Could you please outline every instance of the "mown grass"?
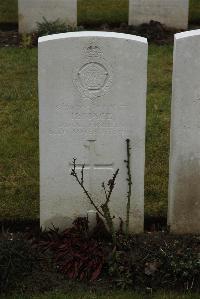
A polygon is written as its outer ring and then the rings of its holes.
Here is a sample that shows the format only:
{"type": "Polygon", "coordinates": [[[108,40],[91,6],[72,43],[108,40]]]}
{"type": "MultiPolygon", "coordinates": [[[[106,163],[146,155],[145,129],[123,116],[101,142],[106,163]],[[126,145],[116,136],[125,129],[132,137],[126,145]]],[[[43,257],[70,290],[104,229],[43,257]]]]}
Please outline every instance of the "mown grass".
{"type": "Polygon", "coordinates": [[[148,81],[147,113],[146,140],[146,165],[145,188],[145,210],[147,215],[157,215],[161,216],[166,215],[167,207],[168,179],[168,168],[169,146],[170,118],[171,87],[172,73],[172,60],[173,46],[162,46],[150,45],[149,50],[148,81]]]}
{"type": "Polygon", "coordinates": [[[0,93],[0,181],[0,218],[33,218],[38,217],[39,203],[39,195],[38,180],[39,176],[38,167],[38,111],[37,88],[37,50],[19,49],[12,49],[0,48],[0,80],[1,84],[0,93]]]}
{"type": "Polygon", "coordinates": [[[200,1],[198,0],[190,0],[190,5],[189,22],[192,24],[199,24],[200,26],[200,1]]]}
{"type": "MultiPolygon", "coordinates": [[[[1,84],[0,95],[0,125],[1,129],[0,134],[0,219],[14,218],[21,219],[25,218],[34,219],[39,217],[39,189],[38,116],[37,75],[37,49],[7,48],[0,48],[0,80],[1,84]]],[[[172,46],[162,46],[150,45],[149,50],[148,88],[147,111],[147,131],[146,154],[145,197],[145,207],[146,215],[166,215],[167,199],[168,169],[169,135],[170,113],[171,82],[172,62],[172,46]]]]}
{"type": "Polygon", "coordinates": [[[114,24],[127,23],[128,21],[128,0],[79,0],[78,3],[78,24],[83,25],[81,24],[88,25],[100,25],[106,23],[110,24],[114,24]]]}
{"type": "MultiPolygon", "coordinates": [[[[115,24],[119,24],[124,22],[127,23],[128,19],[128,0],[78,0],[78,24],[83,25],[81,24],[87,25],[89,24],[94,25],[98,25],[104,23],[115,24]]],[[[18,23],[18,9],[17,0],[0,0],[0,23],[18,23]]]]}
{"type": "Polygon", "coordinates": [[[136,294],[132,292],[123,291],[125,292],[120,291],[122,292],[112,292],[104,294],[86,293],[87,292],[82,293],[76,292],[64,294],[54,293],[49,293],[45,295],[26,296],[18,295],[8,297],[4,297],[1,299],[142,299],[146,298],[151,299],[200,299],[200,295],[196,294],[175,294],[171,293],[167,294],[145,295],[136,294]]]}
{"type": "Polygon", "coordinates": [[[18,21],[18,0],[0,0],[0,23],[17,23],[18,21]]]}
{"type": "MultiPolygon", "coordinates": [[[[78,0],[78,24],[82,25],[83,24],[98,25],[104,23],[114,24],[127,23],[128,21],[128,0],[78,0]]],[[[17,0],[0,0],[0,23],[18,23],[17,0]]],[[[200,24],[200,0],[190,0],[190,12],[189,21],[192,23],[196,23],[200,24]]]]}

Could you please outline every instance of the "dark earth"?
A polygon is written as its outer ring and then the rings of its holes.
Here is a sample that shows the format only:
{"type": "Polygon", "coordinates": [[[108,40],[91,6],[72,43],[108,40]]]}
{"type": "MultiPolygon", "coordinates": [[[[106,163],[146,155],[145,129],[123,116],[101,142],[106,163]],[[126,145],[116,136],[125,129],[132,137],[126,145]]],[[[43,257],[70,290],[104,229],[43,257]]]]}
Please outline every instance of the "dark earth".
{"type": "MultiPolygon", "coordinates": [[[[87,27],[81,28],[85,30],[106,31],[111,31],[130,34],[139,35],[148,38],[148,40],[156,43],[157,44],[168,44],[173,42],[173,38],[174,32],[173,30],[170,31],[163,27],[159,22],[152,21],[148,24],[144,24],[136,28],[123,23],[117,27],[109,26],[107,23],[99,27],[87,27]]],[[[19,35],[18,32],[17,24],[0,24],[0,47],[22,47],[23,45],[22,38],[23,40],[23,35],[19,35]]],[[[37,46],[37,38],[38,38],[37,34],[31,34],[32,41],[30,47],[37,46]]]]}
{"type": "MultiPolygon", "coordinates": [[[[8,276],[7,286],[2,288],[2,292],[9,293],[19,291],[26,294],[36,294],[54,290],[65,292],[77,289],[81,290],[102,291],[100,292],[116,289],[130,289],[137,291],[146,293],[159,290],[200,291],[200,267],[199,263],[200,243],[200,236],[189,235],[179,236],[169,234],[165,231],[147,231],[143,234],[130,236],[127,238],[122,234],[117,234],[117,243],[114,248],[108,234],[102,227],[96,227],[93,232],[87,234],[85,230],[79,230],[68,234],[68,238],[61,241],[62,234],[55,232],[49,234],[41,233],[38,222],[33,223],[29,222],[18,224],[18,228],[14,223],[10,227],[2,226],[0,237],[0,269],[1,271],[2,253],[8,256],[15,266],[15,255],[13,256],[11,251],[16,250],[22,260],[14,269],[14,280],[12,275],[8,276]],[[75,274],[79,262],[84,263],[84,259],[93,256],[93,261],[99,258],[99,252],[103,252],[101,272],[96,279],[81,279],[81,276],[75,274]],[[70,265],[64,274],[60,267],[57,258],[60,255],[59,248],[64,248],[66,240],[74,245],[67,247],[62,263],[70,259],[70,265]],[[97,247],[90,252],[90,248],[86,251],[82,245],[84,242],[89,245],[95,243],[97,247]],[[31,263],[30,269],[23,274],[24,268],[20,269],[21,265],[28,265],[31,263]],[[7,241],[9,249],[4,252],[1,245],[7,241]],[[24,253],[20,251],[24,245],[28,246],[24,253]],[[20,274],[16,275],[17,267],[19,267],[20,274]],[[21,247],[16,247],[16,244],[22,242],[21,247]],[[20,277],[20,281],[15,277],[20,277]],[[81,256],[84,258],[81,262],[81,256]]],[[[86,267],[90,264],[87,262],[86,267]]]]}

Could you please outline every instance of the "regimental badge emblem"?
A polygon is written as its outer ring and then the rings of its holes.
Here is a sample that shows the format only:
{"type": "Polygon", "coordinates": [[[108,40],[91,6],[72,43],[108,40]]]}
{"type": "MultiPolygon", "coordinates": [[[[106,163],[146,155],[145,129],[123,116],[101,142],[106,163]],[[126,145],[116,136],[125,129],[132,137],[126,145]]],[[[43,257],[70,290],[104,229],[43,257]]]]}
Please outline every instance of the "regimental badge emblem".
{"type": "Polygon", "coordinates": [[[100,46],[95,41],[91,41],[83,50],[82,59],[78,66],[75,67],[73,74],[73,83],[80,93],[82,97],[86,98],[93,99],[103,96],[107,92],[108,92],[112,84],[113,75],[112,72],[112,68],[110,64],[105,60],[103,53],[100,46]]]}

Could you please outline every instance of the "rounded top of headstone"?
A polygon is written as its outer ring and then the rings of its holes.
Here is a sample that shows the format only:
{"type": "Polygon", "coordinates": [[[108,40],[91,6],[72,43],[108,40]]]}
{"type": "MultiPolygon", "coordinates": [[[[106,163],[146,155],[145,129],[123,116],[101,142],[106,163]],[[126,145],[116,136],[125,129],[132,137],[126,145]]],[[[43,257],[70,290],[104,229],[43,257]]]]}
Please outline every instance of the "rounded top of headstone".
{"type": "Polygon", "coordinates": [[[147,39],[139,36],[121,33],[109,32],[89,31],[83,31],[79,32],[72,32],[56,34],[44,36],[39,38],[38,41],[40,43],[50,41],[63,39],[85,37],[95,37],[110,38],[114,38],[121,39],[130,40],[142,43],[147,44],[147,39]]]}
{"type": "Polygon", "coordinates": [[[175,40],[186,38],[190,37],[197,36],[199,35],[200,37],[200,29],[196,29],[198,30],[192,30],[179,33],[175,34],[175,40]]]}

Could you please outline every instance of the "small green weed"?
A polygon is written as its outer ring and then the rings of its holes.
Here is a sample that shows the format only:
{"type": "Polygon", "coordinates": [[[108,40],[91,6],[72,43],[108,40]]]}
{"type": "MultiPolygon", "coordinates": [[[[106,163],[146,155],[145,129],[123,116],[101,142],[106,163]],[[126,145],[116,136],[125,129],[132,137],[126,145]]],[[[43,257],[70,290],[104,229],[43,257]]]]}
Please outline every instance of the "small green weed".
{"type": "Polygon", "coordinates": [[[72,26],[66,25],[65,23],[58,19],[54,21],[49,21],[45,18],[43,16],[43,21],[38,23],[37,26],[37,32],[38,36],[42,36],[54,34],[61,33],[69,32],[80,31],[82,30],[82,27],[72,26]]]}
{"type": "Polygon", "coordinates": [[[30,48],[32,45],[32,36],[29,34],[24,34],[26,33],[22,34],[21,39],[20,46],[24,48],[30,48]]]}

